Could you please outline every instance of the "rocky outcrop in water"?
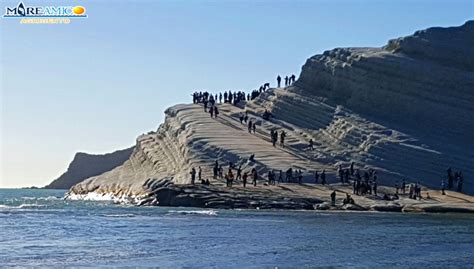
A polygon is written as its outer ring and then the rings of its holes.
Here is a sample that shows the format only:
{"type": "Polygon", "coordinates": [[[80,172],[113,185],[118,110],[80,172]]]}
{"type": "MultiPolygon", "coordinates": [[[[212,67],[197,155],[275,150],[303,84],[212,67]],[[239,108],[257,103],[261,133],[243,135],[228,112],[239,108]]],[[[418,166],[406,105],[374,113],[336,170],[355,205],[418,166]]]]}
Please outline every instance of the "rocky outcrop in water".
{"type": "Polygon", "coordinates": [[[133,147],[116,151],[112,153],[97,155],[90,154],[79,152],[75,155],[66,172],[43,188],[50,189],[68,189],[87,178],[99,175],[116,167],[121,165],[129,158],[133,151],[133,147]]]}
{"type": "MultiPolygon", "coordinates": [[[[316,194],[298,186],[287,184],[277,187],[261,186],[269,170],[284,171],[290,167],[304,171],[304,181],[312,183],[314,171],[326,170],[330,182],[337,181],[337,167],[347,168],[353,160],[359,170],[373,169],[377,171],[379,184],[392,186],[403,179],[437,189],[449,166],[456,170],[463,170],[465,176],[464,191],[474,194],[474,186],[469,176],[474,174],[473,152],[467,148],[474,143],[471,133],[474,129],[474,102],[473,47],[474,25],[471,21],[459,27],[426,29],[408,37],[392,40],[384,48],[338,48],[310,58],[303,67],[299,79],[290,87],[268,90],[255,99],[238,107],[227,104],[218,105],[220,112],[218,119],[211,118],[199,104],[177,105],[167,109],[165,122],[155,131],[139,136],[131,157],[121,165],[100,175],[89,178],[71,188],[70,193],[84,195],[91,192],[116,196],[147,197],[170,182],[176,186],[190,182],[190,169],[202,167],[202,177],[210,179],[214,187],[207,191],[222,191],[223,179],[212,179],[212,167],[215,159],[227,169],[229,161],[246,172],[255,168],[260,175],[259,186],[253,188],[253,193],[262,192],[269,202],[276,197],[295,193],[304,198],[316,194]],[[286,146],[272,146],[269,137],[270,130],[286,131],[286,146]],[[257,124],[257,133],[249,133],[246,126],[240,123],[238,117],[244,110],[248,112],[251,120],[257,124]],[[263,120],[262,115],[266,109],[274,116],[269,120],[263,120]],[[315,141],[314,150],[309,150],[307,146],[310,139],[315,141]],[[250,154],[255,154],[255,160],[249,160],[250,154]]],[[[399,206],[393,206],[384,210],[399,210],[399,206]]],[[[247,200],[253,200],[251,190],[247,200]]]]}

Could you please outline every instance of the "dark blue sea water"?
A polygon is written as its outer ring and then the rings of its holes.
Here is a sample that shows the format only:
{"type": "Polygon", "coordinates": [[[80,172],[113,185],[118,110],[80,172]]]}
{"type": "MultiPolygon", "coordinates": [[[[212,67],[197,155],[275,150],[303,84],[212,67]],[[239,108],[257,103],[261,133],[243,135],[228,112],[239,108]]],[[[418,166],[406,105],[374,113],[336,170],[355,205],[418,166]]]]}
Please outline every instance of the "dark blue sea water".
{"type": "Polygon", "coordinates": [[[429,268],[474,268],[474,216],[457,214],[340,213],[292,211],[244,211],[154,207],[140,207],[116,205],[107,202],[65,201],[61,199],[65,191],[47,190],[0,190],[0,267],[111,267],[216,268],[280,268],[345,267],[366,268],[400,267],[429,268]]]}

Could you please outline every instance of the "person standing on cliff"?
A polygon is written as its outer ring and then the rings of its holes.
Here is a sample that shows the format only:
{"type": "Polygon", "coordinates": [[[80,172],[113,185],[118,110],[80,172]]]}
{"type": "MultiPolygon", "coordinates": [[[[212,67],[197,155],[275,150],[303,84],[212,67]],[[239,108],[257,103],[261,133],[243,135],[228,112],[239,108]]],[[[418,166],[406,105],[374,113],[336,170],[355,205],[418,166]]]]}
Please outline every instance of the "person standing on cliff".
{"type": "Polygon", "coordinates": [[[213,173],[214,179],[216,179],[218,175],[218,171],[219,167],[218,161],[216,159],[213,169],[213,173]]]}
{"type": "Polygon", "coordinates": [[[252,175],[253,179],[252,177],[252,182],[255,187],[257,184],[258,174],[255,168],[254,167],[251,171],[252,175]]]}
{"type": "Polygon", "coordinates": [[[291,84],[295,83],[295,78],[296,78],[294,74],[292,74],[290,78],[290,82],[291,81],[293,82],[291,84]]]}
{"type": "Polygon", "coordinates": [[[199,165],[198,172],[198,180],[199,182],[203,179],[201,177],[202,173],[202,170],[200,166],[199,165]]]}
{"type": "Polygon", "coordinates": [[[241,172],[242,172],[241,166],[240,164],[237,170],[236,179],[237,180],[238,180],[242,178],[241,172]]]}
{"type": "Polygon", "coordinates": [[[194,185],[195,181],[196,171],[194,167],[193,167],[190,173],[191,175],[191,184],[194,185]]]}
{"type": "Polygon", "coordinates": [[[209,110],[209,112],[212,119],[214,115],[214,110],[212,106],[211,106],[209,110]]]}
{"type": "Polygon", "coordinates": [[[277,79],[277,84],[278,88],[280,88],[281,80],[281,78],[278,74],[277,79]]]}
{"type": "Polygon", "coordinates": [[[248,122],[248,132],[251,133],[252,129],[252,122],[250,119],[248,122]]]}
{"type": "Polygon", "coordinates": [[[219,113],[217,106],[214,106],[214,117],[217,118],[219,113]]]}
{"type": "Polygon", "coordinates": [[[457,179],[457,190],[458,192],[462,192],[463,183],[464,177],[463,179],[463,175],[461,171],[459,171],[457,179]]]}
{"type": "Polygon", "coordinates": [[[335,190],[331,193],[330,198],[331,196],[331,202],[332,206],[335,206],[336,200],[336,194],[335,190]]]}
{"type": "Polygon", "coordinates": [[[242,177],[243,185],[244,189],[245,188],[247,183],[248,173],[246,172],[245,171],[242,177]]]}
{"type": "Polygon", "coordinates": [[[218,173],[219,171],[219,178],[221,178],[222,180],[223,176],[223,169],[222,165],[220,165],[219,169],[218,173]]]}
{"type": "Polygon", "coordinates": [[[447,170],[448,184],[447,188],[450,189],[453,187],[454,176],[453,175],[451,167],[450,166],[447,170]]]}
{"type": "Polygon", "coordinates": [[[256,131],[256,124],[254,121],[252,125],[253,132],[255,135],[256,131]]]}
{"type": "Polygon", "coordinates": [[[285,131],[281,131],[280,136],[280,144],[283,148],[284,146],[284,141],[286,136],[286,132],[285,131]]]}
{"type": "Polygon", "coordinates": [[[377,189],[378,185],[376,179],[377,178],[374,178],[373,185],[373,192],[376,197],[377,195],[377,189]]]}
{"type": "Polygon", "coordinates": [[[341,164],[340,164],[338,168],[339,177],[340,177],[341,184],[344,184],[344,171],[341,164]]]}

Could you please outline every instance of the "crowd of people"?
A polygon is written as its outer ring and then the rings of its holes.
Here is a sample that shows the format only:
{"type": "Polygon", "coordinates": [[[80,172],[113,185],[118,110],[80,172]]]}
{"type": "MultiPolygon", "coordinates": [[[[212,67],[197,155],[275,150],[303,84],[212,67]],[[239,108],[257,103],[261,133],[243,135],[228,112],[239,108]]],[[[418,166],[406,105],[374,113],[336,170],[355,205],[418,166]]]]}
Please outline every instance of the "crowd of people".
{"type": "MultiPolygon", "coordinates": [[[[205,106],[208,105],[211,107],[215,105],[217,102],[222,103],[228,103],[236,105],[241,101],[248,101],[253,100],[259,96],[263,92],[264,92],[270,88],[270,83],[268,82],[260,86],[258,90],[253,90],[247,94],[243,91],[238,91],[232,92],[231,90],[218,93],[212,94],[207,91],[197,91],[192,94],[194,104],[203,103],[205,106]]],[[[286,76],[284,79],[285,83],[285,87],[290,86],[296,81],[296,77],[293,73],[291,76],[286,76]]],[[[280,88],[282,79],[278,74],[277,79],[277,84],[280,88]]]]}
{"type": "MultiPolygon", "coordinates": [[[[343,168],[341,164],[337,170],[341,184],[348,184],[352,183],[353,190],[353,194],[360,196],[371,194],[377,196],[377,173],[373,168],[363,172],[359,169],[355,169],[355,164],[353,161],[348,168],[343,168]]],[[[237,166],[230,162],[228,164],[227,171],[224,175],[223,165],[216,160],[213,167],[213,175],[214,179],[225,179],[227,187],[233,187],[234,181],[241,181],[243,187],[245,188],[249,179],[252,178],[252,185],[256,186],[259,179],[259,175],[255,167],[248,171],[243,171],[242,166],[237,166]]],[[[303,180],[303,170],[290,168],[285,171],[269,169],[267,173],[267,185],[274,185],[282,183],[296,183],[301,184],[303,180]]],[[[400,195],[404,195],[408,194],[408,198],[421,200],[422,196],[421,192],[422,188],[420,182],[414,183],[408,183],[403,179],[400,185],[398,181],[395,184],[395,193],[390,195],[385,193],[382,198],[386,200],[398,199],[400,195]]],[[[194,184],[196,179],[196,174],[201,184],[206,185],[210,184],[208,179],[204,180],[201,176],[203,174],[200,166],[197,172],[193,167],[190,173],[191,175],[191,183],[194,184]]],[[[314,183],[323,185],[327,184],[326,175],[326,170],[315,171],[314,176],[314,183]]],[[[453,183],[450,187],[454,187],[454,183],[462,184],[462,172],[457,172],[453,173],[451,168],[448,168],[448,183],[451,176],[453,183]]],[[[354,200],[348,193],[342,204],[353,204],[354,200]]],[[[333,206],[335,203],[336,193],[334,190],[330,195],[333,206]]],[[[443,181],[442,194],[445,194],[446,187],[443,181]]],[[[428,192],[427,199],[430,199],[428,192]]],[[[253,161],[253,157],[248,161],[253,161]]],[[[462,190],[458,187],[458,191],[462,190]]]]}
{"type": "MultiPolygon", "coordinates": [[[[204,106],[204,111],[210,113],[210,117],[218,117],[219,111],[216,105],[218,103],[228,103],[236,105],[243,101],[249,101],[255,99],[263,92],[270,88],[270,83],[265,83],[257,89],[248,94],[243,91],[226,91],[213,95],[206,91],[195,92],[193,95],[193,103],[198,104],[202,103],[204,106]]],[[[349,167],[344,168],[340,164],[337,170],[337,175],[342,184],[352,184],[353,195],[377,195],[378,184],[376,171],[372,168],[364,171],[355,168],[355,164],[353,161],[349,167]]],[[[249,171],[242,172],[242,166],[235,167],[232,163],[229,163],[226,174],[222,165],[216,159],[213,169],[213,175],[214,179],[225,179],[227,187],[232,187],[235,181],[242,181],[243,187],[246,187],[248,180],[252,178],[252,185],[256,186],[259,176],[257,171],[254,167],[249,171]]],[[[277,183],[302,183],[303,179],[303,170],[290,168],[284,172],[270,169],[267,175],[268,185],[274,185],[277,183]]],[[[454,172],[451,167],[447,169],[447,184],[444,179],[441,184],[442,194],[445,194],[446,189],[454,189],[461,193],[464,180],[462,172],[458,171],[454,172]]],[[[406,180],[403,180],[400,185],[398,181],[395,184],[395,192],[394,197],[398,197],[399,193],[405,195],[408,190],[408,197],[412,199],[421,199],[421,186],[420,182],[407,184],[406,180]]],[[[276,147],[279,141],[279,146],[284,147],[287,134],[284,130],[279,131],[273,128],[270,132],[270,139],[273,146],[276,147]]],[[[250,119],[247,111],[240,113],[239,119],[241,124],[245,124],[249,133],[256,133],[256,119],[250,119]]],[[[195,185],[196,177],[201,184],[210,185],[209,179],[202,179],[202,170],[199,166],[197,171],[194,167],[191,171],[191,183],[195,185]]],[[[314,180],[316,184],[327,185],[326,170],[314,172],[314,180]]],[[[284,78],[285,87],[293,85],[296,79],[295,74],[284,78]]],[[[263,120],[269,120],[272,115],[269,111],[265,110],[262,116],[263,120]]],[[[308,150],[314,150],[314,142],[311,138],[308,143],[308,150]]],[[[348,193],[344,203],[353,203],[353,200],[348,193]]],[[[277,79],[277,87],[281,86],[282,79],[278,74],[277,79]]],[[[331,201],[335,202],[336,191],[331,194],[331,201]]],[[[249,160],[253,161],[254,155],[249,160]]]]}
{"type": "Polygon", "coordinates": [[[250,100],[250,94],[246,95],[244,91],[237,91],[233,92],[229,90],[230,91],[224,91],[224,93],[214,94],[214,95],[206,91],[195,92],[192,94],[193,98],[193,103],[196,104],[202,103],[207,108],[208,106],[213,107],[217,102],[222,103],[228,103],[236,105],[241,101],[250,100]]]}

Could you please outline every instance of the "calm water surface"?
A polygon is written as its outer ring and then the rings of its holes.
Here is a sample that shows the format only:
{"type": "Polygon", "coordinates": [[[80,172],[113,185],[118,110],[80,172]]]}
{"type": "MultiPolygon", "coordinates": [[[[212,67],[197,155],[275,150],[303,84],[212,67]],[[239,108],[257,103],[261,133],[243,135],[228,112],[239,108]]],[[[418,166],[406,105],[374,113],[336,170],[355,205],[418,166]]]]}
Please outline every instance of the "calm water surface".
{"type": "Polygon", "coordinates": [[[116,205],[107,202],[65,201],[61,199],[65,191],[49,190],[14,190],[0,189],[0,267],[154,267],[175,268],[179,267],[198,268],[275,268],[347,267],[364,268],[398,267],[435,268],[474,268],[474,216],[457,214],[346,213],[287,211],[244,211],[157,207],[139,207],[116,205]]]}

